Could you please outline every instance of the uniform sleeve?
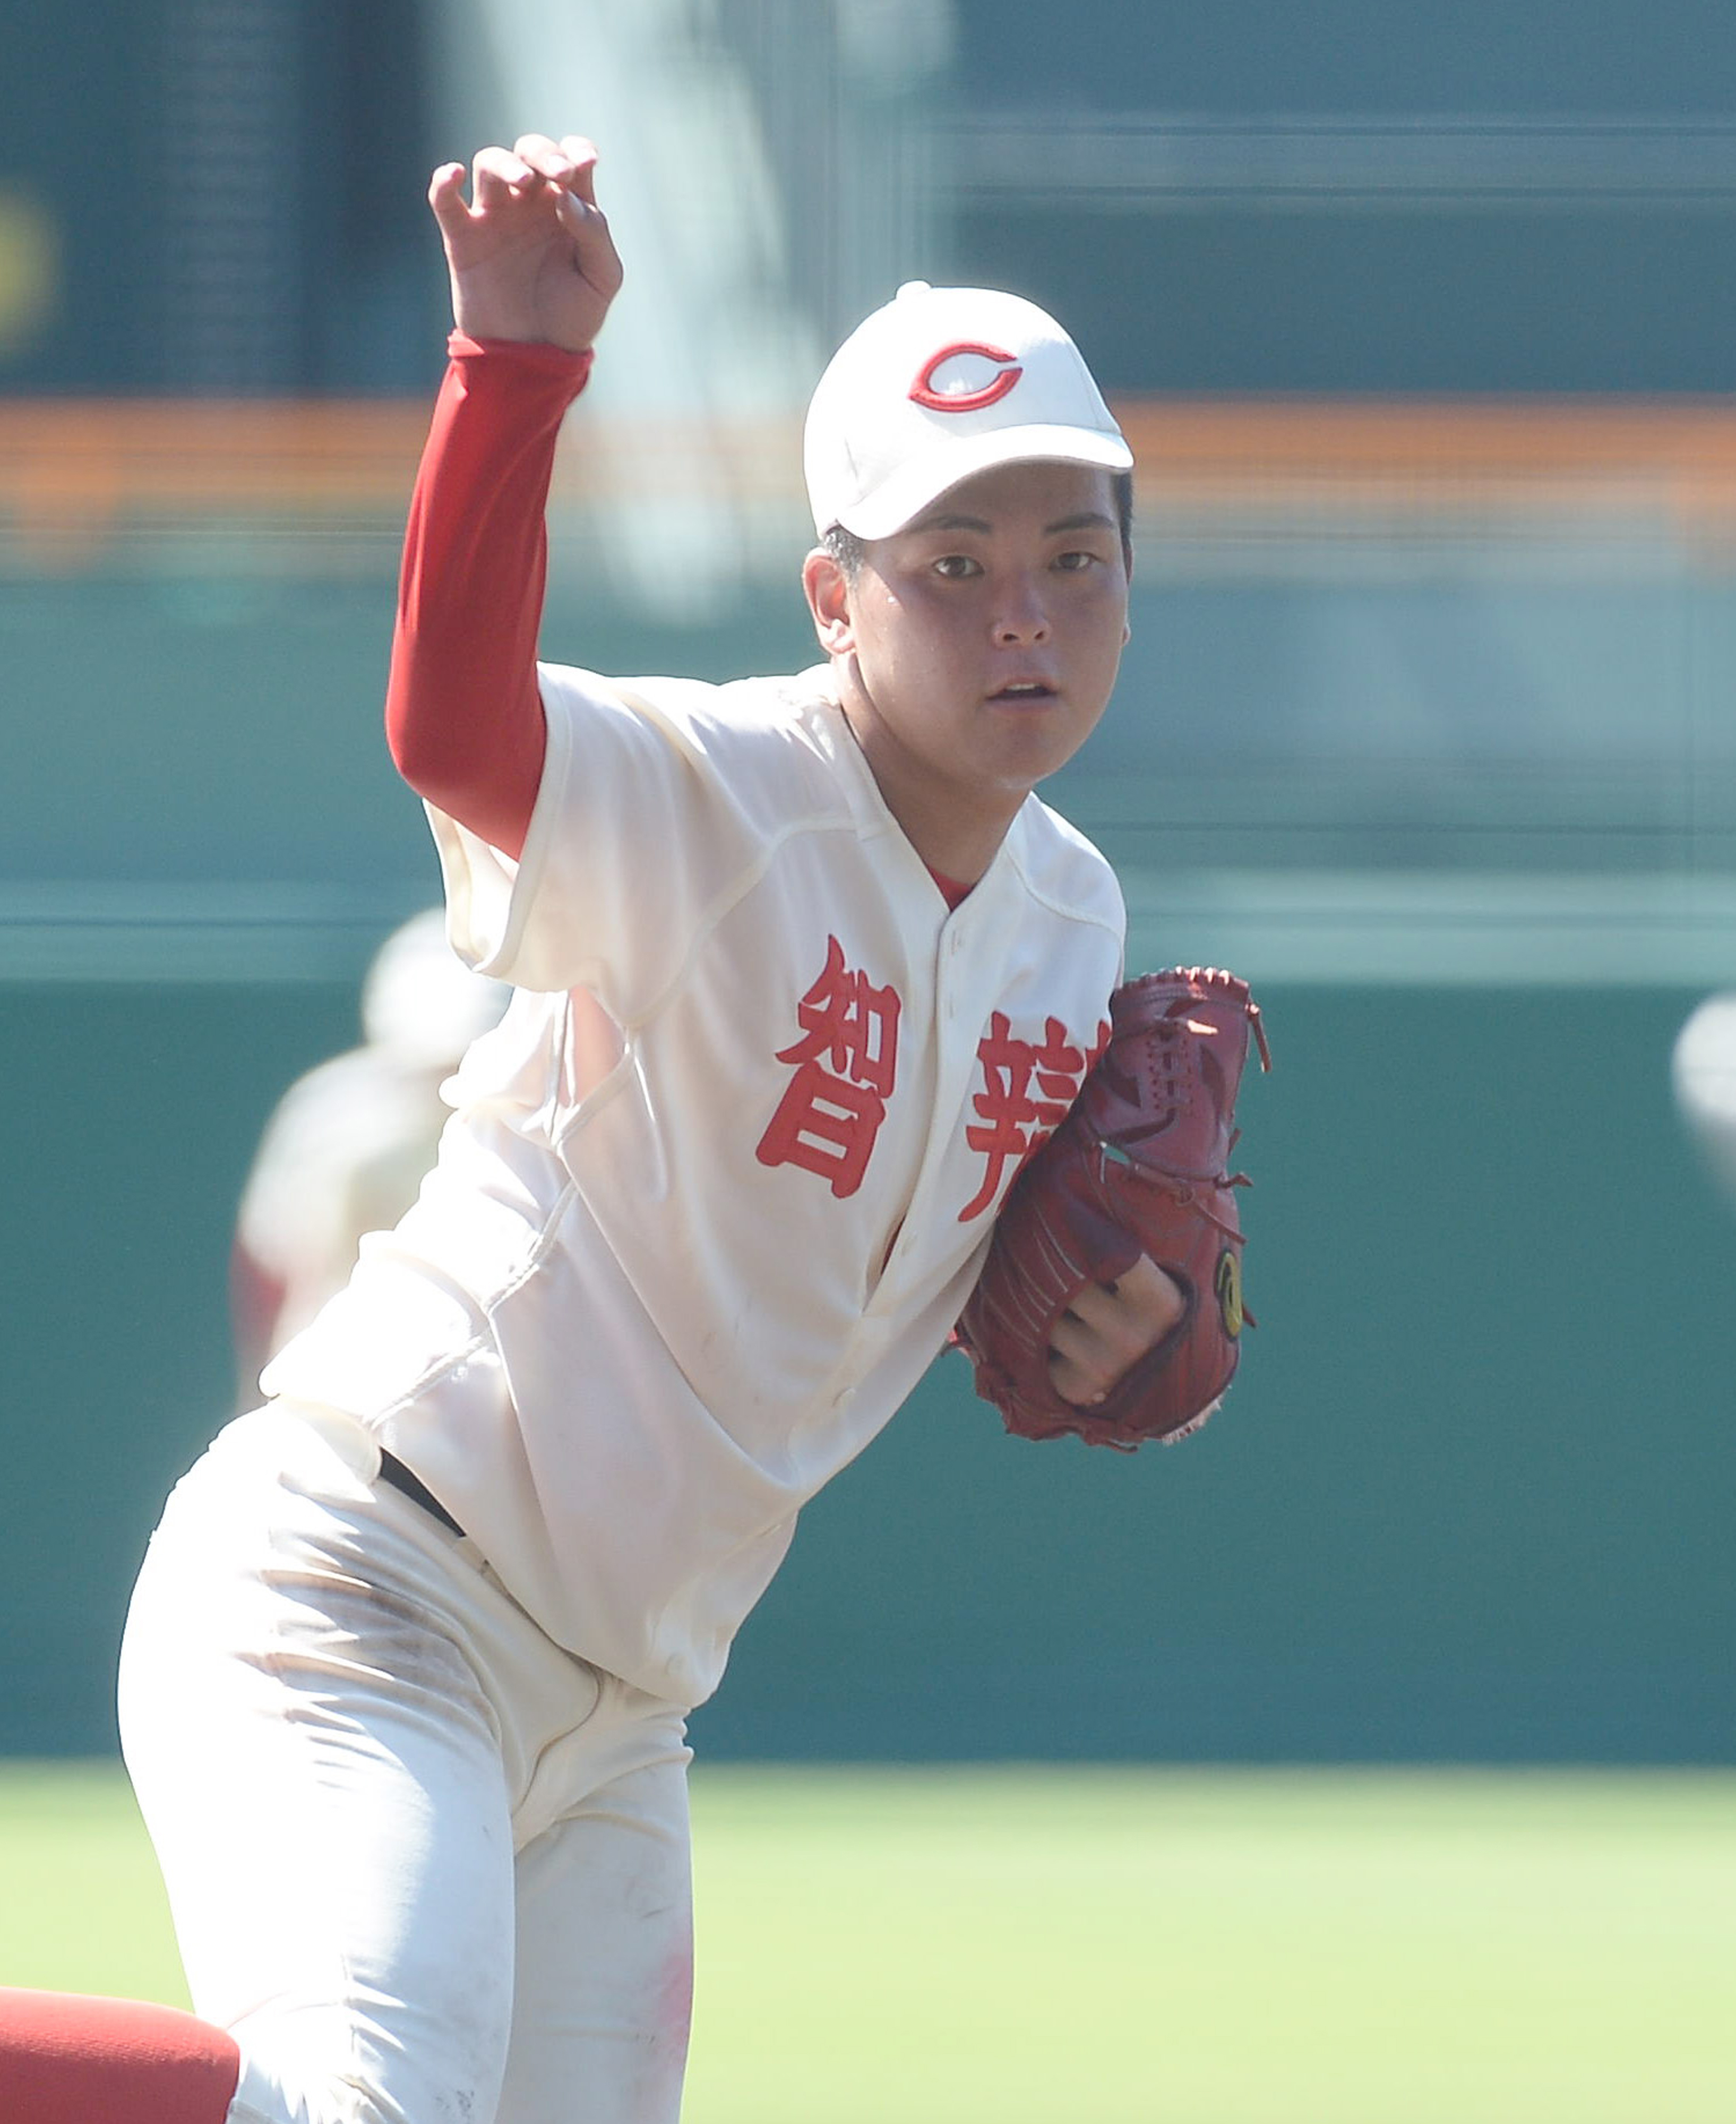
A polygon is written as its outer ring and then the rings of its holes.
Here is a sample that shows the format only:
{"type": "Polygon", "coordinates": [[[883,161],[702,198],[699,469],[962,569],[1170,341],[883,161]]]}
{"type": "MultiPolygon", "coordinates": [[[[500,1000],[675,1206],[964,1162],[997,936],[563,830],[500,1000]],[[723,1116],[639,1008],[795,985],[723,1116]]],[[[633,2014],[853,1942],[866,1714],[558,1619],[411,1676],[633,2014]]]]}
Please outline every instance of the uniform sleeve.
{"type": "Polygon", "coordinates": [[[622,1027],[641,1023],[675,980],[697,935],[757,874],[772,843],[805,809],[800,780],[791,781],[788,750],[767,731],[739,729],[711,711],[717,689],[688,680],[615,681],[547,663],[537,669],[547,721],[547,755],[536,804],[518,860],[436,806],[428,808],[446,887],[448,937],[475,970],[534,991],[588,989],[622,1027]]]}
{"type": "Polygon", "coordinates": [[[386,707],[388,740],[398,769],[420,796],[514,857],[521,852],[539,786],[544,758],[544,721],[534,666],[547,562],[543,512],[561,419],[589,374],[590,357],[545,345],[474,341],[456,333],[411,501],[386,707]]]}

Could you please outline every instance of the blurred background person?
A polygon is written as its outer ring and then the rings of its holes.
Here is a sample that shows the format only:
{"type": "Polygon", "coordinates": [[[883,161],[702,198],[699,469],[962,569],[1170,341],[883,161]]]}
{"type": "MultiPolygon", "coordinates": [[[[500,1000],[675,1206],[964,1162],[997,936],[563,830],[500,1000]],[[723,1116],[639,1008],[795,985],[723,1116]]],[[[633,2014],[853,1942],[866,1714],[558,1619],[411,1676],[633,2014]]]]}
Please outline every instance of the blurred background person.
{"type": "Polygon", "coordinates": [[[1733,1203],[1736,1203],[1736,991],[1726,991],[1707,997],[1684,1022],[1672,1055],[1672,1080],[1679,1113],[1710,1173],[1733,1203]]]}
{"type": "Polygon", "coordinates": [[[428,909],[389,937],[370,966],[361,994],[362,1044],[309,1070],[290,1086],[267,1123],[241,1200],[232,1262],[231,1303],[241,1403],[250,1407],[258,1399],[258,1375],[264,1365],[347,1281],[364,1235],[392,1229],[414,1200],[434,1156],[448,1112],[439,1090],[473,1040],[499,1021],[510,992],[505,985],[471,973],[449,949],[441,909],[428,909]]]}

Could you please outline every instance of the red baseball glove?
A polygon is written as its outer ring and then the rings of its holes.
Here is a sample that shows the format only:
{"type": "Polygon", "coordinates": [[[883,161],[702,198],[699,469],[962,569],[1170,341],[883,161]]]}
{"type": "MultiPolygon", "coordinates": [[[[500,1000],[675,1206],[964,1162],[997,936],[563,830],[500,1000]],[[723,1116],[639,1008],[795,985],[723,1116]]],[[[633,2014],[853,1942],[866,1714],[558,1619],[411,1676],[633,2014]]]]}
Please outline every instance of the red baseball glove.
{"type": "Polygon", "coordinates": [[[1111,998],[1111,1036],[1065,1120],[1022,1170],[1002,1205],[985,1266],[958,1326],[957,1338],[974,1363],[978,1394],[999,1406],[1010,1432],[1041,1440],[1071,1433],[1128,1452],[1150,1439],[1172,1444],[1200,1427],[1235,1374],[1242,1323],[1241,1234],[1234,1191],[1248,1182],[1226,1169],[1235,1145],[1234,1106],[1251,1036],[1265,1069],[1270,1062],[1259,1009],[1244,982],[1222,970],[1189,968],[1145,975],[1124,985],[1111,998]],[[1111,1284],[1144,1254],[1180,1285],[1186,1307],[1179,1323],[1096,1404],[1077,1407],[1058,1396],[1049,1373],[1049,1343],[1055,1323],[1087,1284],[1111,1284]]]}

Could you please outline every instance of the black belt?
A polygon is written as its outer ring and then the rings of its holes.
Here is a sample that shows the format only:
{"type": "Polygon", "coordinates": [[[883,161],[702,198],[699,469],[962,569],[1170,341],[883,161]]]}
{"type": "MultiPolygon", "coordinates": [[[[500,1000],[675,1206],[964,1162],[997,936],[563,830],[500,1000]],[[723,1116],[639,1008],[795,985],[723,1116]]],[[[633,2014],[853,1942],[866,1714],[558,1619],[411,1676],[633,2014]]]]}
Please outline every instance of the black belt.
{"type": "Polygon", "coordinates": [[[456,1535],[464,1539],[465,1530],[411,1469],[389,1452],[382,1450],[379,1478],[404,1494],[456,1535]]]}

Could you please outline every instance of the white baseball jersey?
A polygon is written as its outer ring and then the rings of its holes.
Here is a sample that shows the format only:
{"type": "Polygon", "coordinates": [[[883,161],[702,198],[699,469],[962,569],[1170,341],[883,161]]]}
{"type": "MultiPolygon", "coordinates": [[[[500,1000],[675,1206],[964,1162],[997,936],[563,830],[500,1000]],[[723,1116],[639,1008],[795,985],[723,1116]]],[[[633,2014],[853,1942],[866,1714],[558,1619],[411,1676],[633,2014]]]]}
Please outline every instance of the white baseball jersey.
{"type": "Polygon", "coordinates": [[[420,1474],[478,1544],[502,1582],[557,1642],[650,1693],[692,1705],[716,1688],[734,1632],[784,1557],[800,1506],[881,1429],[944,1343],[975,1276],[996,1208],[1025,1156],[1058,1121],[1107,1034],[1107,999],[1121,972],[1124,914],[1112,872],[1090,843],[1032,796],[985,875],[953,911],[887,809],[821,668],[788,680],[633,682],[631,692],[581,671],[542,666],[547,759],[523,858],[517,864],[430,806],[455,947],[470,964],[518,990],[502,1025],[474,1046],[446,1093],[456,1110],[419,1201],[393,1232],[366,1240],[352,1282],[265,1372],[267,1391],[351,1412],[420,1474]]]}

